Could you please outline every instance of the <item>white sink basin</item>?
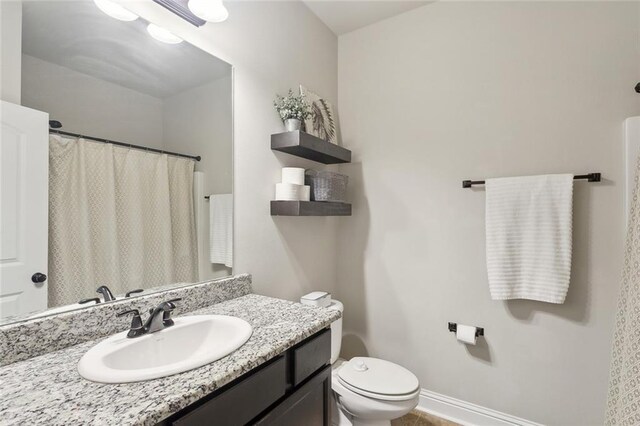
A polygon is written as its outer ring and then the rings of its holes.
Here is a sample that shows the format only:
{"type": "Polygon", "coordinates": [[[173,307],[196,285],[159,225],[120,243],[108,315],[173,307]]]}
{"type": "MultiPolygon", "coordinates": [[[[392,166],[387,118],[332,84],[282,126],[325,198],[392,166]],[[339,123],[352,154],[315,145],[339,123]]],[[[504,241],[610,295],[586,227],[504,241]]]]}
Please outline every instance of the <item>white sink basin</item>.
{"type": "Polygon", "coordinates": [[[240,347],[249,339],[252,333],[252,327],[248,322],[236,317],[217,315],[198,315],[174,318],[175,324],[160,331],[133,338],[126,338],[127,332],[119,333],[99,343],[88,351],[79,361],[78,368],[80,375],[89,380],[104,383],[122,383],[148,380],[163,377],[197,368],[226,356],[240,347]]]}

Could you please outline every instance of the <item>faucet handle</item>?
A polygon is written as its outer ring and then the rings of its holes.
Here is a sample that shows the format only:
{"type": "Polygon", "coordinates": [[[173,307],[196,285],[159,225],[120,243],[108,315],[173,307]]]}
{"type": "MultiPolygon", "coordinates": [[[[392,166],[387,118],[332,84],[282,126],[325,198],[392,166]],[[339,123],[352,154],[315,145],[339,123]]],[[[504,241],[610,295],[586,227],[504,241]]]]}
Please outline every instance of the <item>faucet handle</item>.
{"type": "Polygon", "coordinates": [[[95,302],[97,304],[101,303],[101,299],[96,297],[97,298],[89,298],[83,299],[78,302],[79,304],[83,304],[91,302],[95,302]]]}
{"type": "Polygon", "coordinates": [[[140,293],[144,291],[143,289],[134,289],[136,290],[132,290],[126,293],[125,296],[127,298],[131,297],[131,295],[136,293],[140,293]]]}
{"type": "Polygon", "coordinates": [[[174,325],[174,322],[172,318],[171,320],[171,315],[172,311],[176,308],[176,306],[174,302],[180,301],[183,299],[181,298],[175,298],[167,301],[163,303],[165,305],[167,309],[164,310],[163,315],[163,324],[166,328],[167,327],[174,325]]]}
{"type": "Polygon", "coordinates": [[[144,328],[141,317],[137,309],[132,309],[130,310],[122,311],[116,314],[117,317],[119,317],[130,314],[134,314],[131,323],[130,329],[127,335],[128,338],[137,337],[144,334],[144,328]]]}
{"type": "Polygon", "coordinates": [[[175,307],[176,307],[174,302],[180,301],[183,299],[181,298],[175,298],[167,301],[165,303],[169,304],[170,309],[175,309],[175,307]]]}
{"type": "Polygon", "coordinates": [[[117,313],[116,316],[118,317],[123,316],[129,314],[134,314],[134,318],[136,316],[140,316],[139,313],[138,309],[132,309],[130,310],[122,311],[117,313]]]}

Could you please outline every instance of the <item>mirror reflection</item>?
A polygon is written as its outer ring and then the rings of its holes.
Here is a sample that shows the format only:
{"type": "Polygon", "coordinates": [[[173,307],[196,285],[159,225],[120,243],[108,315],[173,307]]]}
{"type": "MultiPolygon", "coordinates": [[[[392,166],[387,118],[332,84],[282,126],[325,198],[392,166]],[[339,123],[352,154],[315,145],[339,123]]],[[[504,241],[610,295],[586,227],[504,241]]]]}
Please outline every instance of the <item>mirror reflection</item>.
{"type": "Polygon", "coordinates": [[[120,298],[137,296],[165,287],[230,276],[233,264],[232,193],[232,66],[137,17],[115,18],[102,12],[99,1],[34,1],[21,4],[21,46],[6,46],[4,39],[2,48],[20,50],[17,63],[3,64],[3,72],[20,73],[20,103],[2,102],[1,189],[0,318],[3,322],[108,302],[120,298]]]}

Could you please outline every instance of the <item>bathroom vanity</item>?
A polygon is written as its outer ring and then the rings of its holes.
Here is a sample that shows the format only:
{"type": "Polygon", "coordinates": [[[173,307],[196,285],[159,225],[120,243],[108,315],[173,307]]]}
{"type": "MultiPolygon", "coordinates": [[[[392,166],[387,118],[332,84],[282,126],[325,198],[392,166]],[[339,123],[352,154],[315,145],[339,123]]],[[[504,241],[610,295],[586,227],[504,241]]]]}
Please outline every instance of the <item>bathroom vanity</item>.
{"type": "Polygon", "coordinates": [[[256,424],[265,425],[289,425],[328,426],[331,420],[330,413],[331,367],[329,363],[330,355],[330,330],[324,329],[278,356],[168,418],[158,425],[192,426],[209,424],[232,425],[256,424]]]}
{"type": "Polygon", "coordinates": [[[287,424],[330,425],[329,407],[330,375],[330,324],[341,316],[339,312],[304,306],[300,304],[250,293],[250,276],[240,276],[235,278],[140,298],[94,309],[79,311],[0,328],[0,354],[5,365],[0,368],[0,417],[3,425],[46,424],[155,425],[198,425],[287,424]],[[113,322],[117,332],[128,330],[129,318],[115,318],[113,312],[136,306],[143,312],[163,299],[183,297],[183,304],[175,318],[185,315],[229,315],[243,319],[253,326],[253,333],[245,344],[227,356],[198,368],[158,379],[128,383],[108,384],[89,381],[80,376],[77,369],[78,362],[87,351],[106,338],[105,333],[90,340],[71,342],[71,338],[80,339],[79,333],[97,332],[113,322]],[[69,346],[62,348],[55,346],[66,339],[69,346]],[[19,348],[19,353],[12,353],[13,348],[19,348]]]}

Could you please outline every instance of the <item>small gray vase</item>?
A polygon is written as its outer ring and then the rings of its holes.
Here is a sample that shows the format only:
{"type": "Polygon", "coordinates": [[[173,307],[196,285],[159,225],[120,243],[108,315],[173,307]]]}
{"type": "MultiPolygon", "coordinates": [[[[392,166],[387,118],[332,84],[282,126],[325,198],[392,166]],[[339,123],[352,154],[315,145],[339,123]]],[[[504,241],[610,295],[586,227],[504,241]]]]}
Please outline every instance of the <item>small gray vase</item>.
{"type": "Polygon", "coordinates": [[[301,120],[293,118],[291,119],[287,119],[284,121],[285,127],[287,131],[293,131],[300,130],[301,128],[301,120]]]}

